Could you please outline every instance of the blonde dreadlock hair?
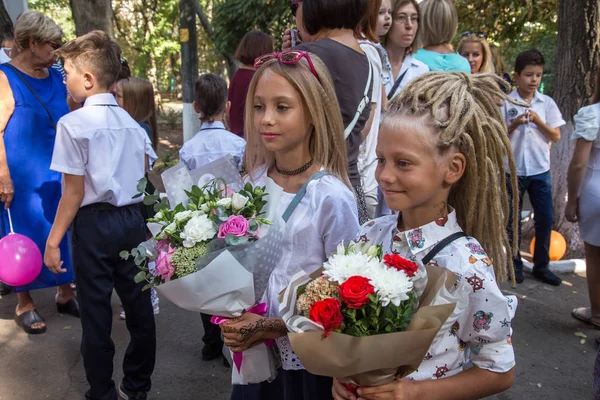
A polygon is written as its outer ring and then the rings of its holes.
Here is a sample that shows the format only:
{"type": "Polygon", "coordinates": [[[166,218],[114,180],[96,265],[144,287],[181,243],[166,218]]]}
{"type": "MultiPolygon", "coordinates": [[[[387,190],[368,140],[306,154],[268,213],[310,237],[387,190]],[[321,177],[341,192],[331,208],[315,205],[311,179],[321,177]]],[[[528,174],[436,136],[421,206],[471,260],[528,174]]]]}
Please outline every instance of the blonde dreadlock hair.
{"type": "Polygon", "coordinates": [[[448,204],[455,209],[459,224],[466,234],[479,240],[493,260],[497,281],[504,281],[507,276],[507,264],[514,279],[514,272],[511,255],[518,250],[516,239],[510,247],[506,229],[510,209],[513,214],[513,231],[517,232],[518,197],[514,195],[510,205],[503,159],[508,158],[512,193],[517,193],[516,169],[506,127],[499,109],[499,99],[516,103],[499,89],[506,83],[492,73],[469,75],[462,73],[432,72],[414,79],[389,104],[384,121],[399,116],[427,116],[432,119],[435,132],[439,135],[436,143],[441,153],[453,148],[464,155],[467,160],[464,175],[450,190],[448,204]]]}

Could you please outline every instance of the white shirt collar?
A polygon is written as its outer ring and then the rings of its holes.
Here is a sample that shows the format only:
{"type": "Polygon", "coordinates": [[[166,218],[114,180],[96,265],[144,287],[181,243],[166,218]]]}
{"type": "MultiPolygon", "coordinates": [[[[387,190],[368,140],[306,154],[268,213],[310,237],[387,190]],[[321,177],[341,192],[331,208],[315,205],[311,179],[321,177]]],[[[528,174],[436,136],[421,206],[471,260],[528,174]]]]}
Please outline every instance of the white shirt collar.
{"type": "Polygon", "coordinates": [[[216,129],[225,129],[223,122],[219,121],[216,121],[212,122],[203,122],[201,126],[201,130],[216,129]]]}
{"type": "Polygon", "coordinates": [[[430,248],[442,240],[451,235],[462,230],[458,224],[455,209],[451,209],[447,217],[436,220],[420,227],[402,232],[399,232],[395,226],[392,232],[393,237],[397,236],[403,236],[407,243],[412,254],[415,255],[422,251],[430,248]]]}
{"type": "MultiPolygon", "coordinates": [[[[537,89],[531,102],[531,103],[538,102],[545,102],[545,98],[544,97],[537,89]]],[[[517,89],[516,88],[513,92],[513,96],[515,99],[525,103],[528,103],[524,100],[523,100],[519,94],[517,89]]]]}
{"type": "Polygon", "coordinates": [[[100,105],[113,106],[118,106],[115,97],[110,93],[101,93],[88,97],[84,103],[84,107],[100,105]]]}

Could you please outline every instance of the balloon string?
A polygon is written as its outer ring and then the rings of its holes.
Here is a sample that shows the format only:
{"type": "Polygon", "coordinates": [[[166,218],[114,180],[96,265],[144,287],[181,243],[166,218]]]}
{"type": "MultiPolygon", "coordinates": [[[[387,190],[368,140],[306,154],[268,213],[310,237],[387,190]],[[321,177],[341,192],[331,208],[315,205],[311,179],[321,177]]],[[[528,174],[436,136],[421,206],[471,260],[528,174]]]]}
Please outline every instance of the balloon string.
{"type": "Polygon", "coordinates": [[[7,209],[8,218],[9,222],[10,232],[12,234],[14,234],[13,226],[12,221],[10,210],[11,209],[7,209]]]}

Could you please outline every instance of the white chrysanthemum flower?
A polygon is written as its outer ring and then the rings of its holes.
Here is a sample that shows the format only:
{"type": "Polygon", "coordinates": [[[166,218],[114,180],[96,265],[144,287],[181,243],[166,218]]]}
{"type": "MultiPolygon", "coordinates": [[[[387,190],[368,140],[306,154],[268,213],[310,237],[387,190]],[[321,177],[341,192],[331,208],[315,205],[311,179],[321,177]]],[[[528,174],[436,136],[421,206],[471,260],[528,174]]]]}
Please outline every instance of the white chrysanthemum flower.
{"type": "Polygon", "coordinates": [[[233,210],[237,211],[242,209],[247,203],[249,199],[249,198],[238,193],[234,193],[231,199],[232,203],[232,206],[233,210]]]}
{"type": "Polygon", "coordinates": [[[331,256],[328,261],[324,264],[324,276],[328,277],[330,281],[336,282],[340,284],[344,282],[352,276],[360,275],[361,276],[369,276],[371,270],[381,268],[379,261],[365,254],[352,254],[346,255],[337,253],[331,256]]]}
{"type": "Polygon", "coordinates": [[[232,203],[232,201],[231,197],[226,197],[217,201],[216,205],[218,206],[222,206],[225,208],[230,208],[232,203]]]}
{"type": "Polygon", "coordinates": [[[205,215],[198,215],[200,216],[195,216],[190,219],[185,226],[183,231],[179,236],[184,239],[183,244],[184,247],[189,248],[193,247],[198,243],[206,241],[214,238],[217,232],[212,221],[205,215]]]}
{"type": "Polygon", "coordinates": [[[192,217],[192,211],[188,210],[186,210],[175,214],[174,219],[176,222],[183,221],[192,217]]]}
{"type": "Polygon", "coordinates": [[[211,210],[210,209],[208,205],[208,204],[205,203],[200,206],[200,211],[205,212],[203,213],[207,213],[211,210]]]}
{"type": "Polygon", "coordinates": [[[413,283],[404,271],[399,271],[395,269],[384,266],[384,268],[372,269],[369,273],[370,283],[373,285],[382,305],[387,306],[390,302],[396,306],[399,306],[401,302],[409,299],[409,294],[413,288],[413,283]]]}

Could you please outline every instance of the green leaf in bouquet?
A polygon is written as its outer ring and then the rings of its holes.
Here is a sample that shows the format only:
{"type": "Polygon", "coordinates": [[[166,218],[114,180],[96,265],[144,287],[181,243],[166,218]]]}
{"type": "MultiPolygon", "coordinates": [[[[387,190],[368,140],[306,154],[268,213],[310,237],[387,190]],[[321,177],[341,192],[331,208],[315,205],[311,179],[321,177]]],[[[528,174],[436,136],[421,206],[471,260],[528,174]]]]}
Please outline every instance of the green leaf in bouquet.
{"type": "Polygon", "coordinates": [[[141,192],[137,194],[132,197],[132,199],[135,199],[140,197],[144,195],[145,194],[141,192]]]}
{"type": "Polygon", "coordinates": [[[136,188],[140,193],[144,193],[146,189],[148,181],[147,178],[144,177],[139,180],[137,185],[136,188]]]}
{"type": "Polygon", "coordinates": [[[363,336],[363,332],[355,325],[351,325],[347,327],[343,333],[354,337],[359,337],[363,336]]]}
{"type": "Polygon", "coordinates": [[[168,198],[164,197],[162,198],[161,198],[159,203],[154,204],[154,208],[153,206],[155,212],[158,212],[162,210],[169,210],[169,205],[168,198]]]}
{"type": "Polygon", "coordinates": [[[216,215],[218,219],[219,220],[223,222],[228,220],[229,218],[224,207],[223,206],[219,206],[216,210],[216,215]]]}
{"type": "Polygon", "coordinates": [[[149,283],[145,285],[142,289],[142,291],[145,291],[150,289],[154,286],[153,285],[152,283],[149,283]]]}
{"type": "Polygon", "coordinates": [[[192,188],[192,193],[196,198],[203,196],[203,192],[197,185],[193,185],[192,188]]]}
{"type": "Polygon", "coordinates": [[[140,283],[146,280],[146,273],[145,271],[141,271],[137,273],[134,278],[135,283],[140,283]]]}
{"type": "Polygon", "coordinates": [[[131,250],[131,255],[135,257],[139,254],[139,250],[136,248],[135,248],[131,250]]]}
{"type": "Polygon", "coordinates": [[[298,298],[303,294],[304,294],[308,285],[309,284],[305,284],[298,287],[297,292],[297,298],[298,298]]]}
{"type": "Polygon", "coordinates": [[[160,198],[158,195],[146,195],[143,200],[143,204],[149,206],[159,202],[160,198]]]}
{"type": "Polygon", "coordinates": [[[139,266],[145,263],[146,262],[146,258],[145,255],[139,254],[136,257],[135,255],[134,261],[137,266],[139,266]]]}
{"type": "Polygon", "coordinates": [[[249,239],[248,237],[244,236],[239,237],[232,234],[228,234],[225,238],[225,243],[230,246],[235,246],[247,243],[249,239]]]}
{"type": "Polygon", "coordinates": [[[355,323],[356,321],[356,310],[354,309],[347,309],[346,311],[346,315],[348,318],[350,322],[355,323]]]}
{"type": "Polygon", "coordinates": [[[245,184],[244,189],[244,190],[248,192],[252,192],[253,186],[252,188],[251,182],[250,184],[249,182],[245,184]]]}
{"type": "Polygon", "coordinates": [[[253,231],[257,231],[259,227],[259,226],[258,222],[254,219],[253,219],[249,221],[249,229],[253,231]]]}
{"type": "Polygon", "coordinates": [[[173,211],[174,211],[175,214],[185,211],[185,207],[181,203],[179,204],[175,207],[173,211]]]}
{"type": "Polygon", "coordinates": [[[124,260],[127,260],[130,256],[130,255],[129,251],[124,250],[119,253],[119,257],[124,260]]]}
{"type": "Polygon", "coordinates": [[[194,211],[198,210],[198,206],[195,203],[191,202],[187,204],[187,206],[189,210],[194,211]]]}

